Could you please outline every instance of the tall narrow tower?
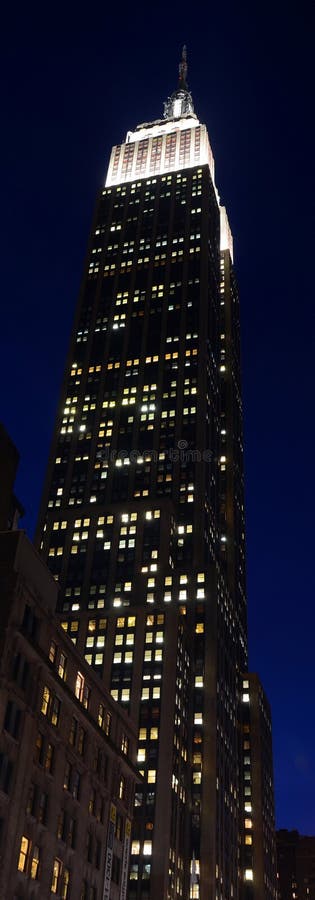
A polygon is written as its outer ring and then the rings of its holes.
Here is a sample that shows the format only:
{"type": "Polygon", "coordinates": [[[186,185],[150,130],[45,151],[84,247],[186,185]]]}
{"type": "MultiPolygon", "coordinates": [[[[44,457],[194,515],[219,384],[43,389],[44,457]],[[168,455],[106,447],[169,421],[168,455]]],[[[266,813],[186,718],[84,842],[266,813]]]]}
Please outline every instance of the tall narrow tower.
{"type": "Polygon", "coordinates": [[[137,126],[112,151],[105,185],[97,203],[54,433],[37,534],[37,543],[60,585],[59,620],[114,697],[139,724],[138,762],[145,779],[136,795],[128,900],[158,900],[226,898],[238,897],[240,824],[242,820],[238,720],[241,675],[246,671],[246,624],[241,394],[239,352],[239,307],[232,260],[232,240],[225,209],[221,207],[215,181],[214,162],[206,127],[198,121],[187,84],[186,48],[179,67],[179,85],[165,104],[164,118],[137,126]]]}

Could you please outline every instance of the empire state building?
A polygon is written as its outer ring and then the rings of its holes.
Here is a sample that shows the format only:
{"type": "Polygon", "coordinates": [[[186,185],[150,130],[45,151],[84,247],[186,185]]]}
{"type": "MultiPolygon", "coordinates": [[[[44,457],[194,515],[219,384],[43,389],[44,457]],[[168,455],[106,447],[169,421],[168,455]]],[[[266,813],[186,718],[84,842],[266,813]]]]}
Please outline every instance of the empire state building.
{"type": "Polygon", "coordinates": [[[247,876],[242,865],[242,841],[252,812],[250,790],[244,801],[241,718],[243,679],[247,669],[242,424],[239,334],[239,301],[233,266],[233,244],[226,211],[221,205],[215,181],[215,166],[206,126],[198,120],[187,83],[186,48],[179,66],[179,86],[165,103],[164,117],[135,127],[112,149],[105,185],[101,190],[90,235],[86,265],[75,317],[39,518],[36,542],[60,586],[59,618],[64,629],[118,703],[128,712],[138,727],[137,763],[143,776],[136,792],[128,892],[129,900],[158,900],[236,898],[247,876]]]}

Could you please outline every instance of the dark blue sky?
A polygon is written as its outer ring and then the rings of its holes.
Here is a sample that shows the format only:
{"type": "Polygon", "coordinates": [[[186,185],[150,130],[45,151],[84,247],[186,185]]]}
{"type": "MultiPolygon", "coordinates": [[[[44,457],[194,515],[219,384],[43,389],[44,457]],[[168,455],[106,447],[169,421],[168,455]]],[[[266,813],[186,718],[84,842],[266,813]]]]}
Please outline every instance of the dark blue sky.
{"type": "Polygon", "coordinates": [[[249,615],[250,667],[260,674],[273,709],[277,825],[315,834],[314,595],[314,379],[314,137],[314,5],[304,2],[232,3],[187,5],[183,2],[122,4],[84,4],[12,8],[4,27],[3,40],[1,173],[2,177],[2,302],[0,358],[2,399],[0,416],[22,453],[17,490],[27,510],[24,522],[28,534],[33,534],[66,353],[96,194],[104,179],[110,148],[138,123],[160,117],[165,97],[176,87],[178,59],[183,42],[188,43],[189,81],[199,118],[207,124],[216,163],[216,179],[221,198],[227,206],[235,243],[235,263],[241,294],[246,467],[247,558],[249,615]]]}

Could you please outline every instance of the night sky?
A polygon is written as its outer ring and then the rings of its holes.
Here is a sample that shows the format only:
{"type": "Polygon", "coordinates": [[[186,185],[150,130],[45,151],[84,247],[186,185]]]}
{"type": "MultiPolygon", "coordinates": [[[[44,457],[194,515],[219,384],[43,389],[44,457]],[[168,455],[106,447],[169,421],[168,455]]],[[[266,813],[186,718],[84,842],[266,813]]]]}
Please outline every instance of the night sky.
{"type": "Polygon", "coordinates": [[[216,163],[216,180],[222,202],[226,204],[234,237],[235,265],[240,288],[242,315],[242,355],[245,431],[247,554],[250,668],[259,673],[272,706],[277,825],[315,835],[314,694],[315,623],[314,604],[314,382],[314,135],[314,5],[305,2],[201,3],[97,3],[14,7],[2,27],[3,87],[1,157],[2,229],[1,418],[20,451],[21,460],[16,490],[27,511],[22,525],[33,535],[72,321],[96,196],[105,176],[111,145],[120,142],[129,128],[162,116],[163,102],[177,85],[177,69],[182,43],[188,44],[188,79],[199,119],[207,124],[216,163]]]}

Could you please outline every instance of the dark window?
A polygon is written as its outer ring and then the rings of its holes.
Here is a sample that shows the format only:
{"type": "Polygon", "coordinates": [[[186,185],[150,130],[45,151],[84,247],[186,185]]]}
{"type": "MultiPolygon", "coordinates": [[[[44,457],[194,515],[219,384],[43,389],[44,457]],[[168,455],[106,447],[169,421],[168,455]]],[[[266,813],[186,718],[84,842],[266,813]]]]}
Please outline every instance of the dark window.
{"type": "Polygon", "coordinates": [[[30,667],[28,662],[22,654],[18,653],[14,656],[12,674],[13,679],[18,685],[21,688],[25,691],[27,689],[29,677],[30,667]]]}
{"type": "Polygon", "coordinates": [[[8,701],[5,716],[4,725],[4,729],[16,739],[19,735],[19,731],[21,718],[21,711],[13,701],[8,701]]]}
{"type": "Polygon", "coordinates": [[[72,797],[77,800],[79,799],[80,791],[80,775],[78,771],[74,770],[72,774],[71,785],[71,789],[72,797]]]}
{"type": "Polygon", "coordinates": [[[57,825],[57,838],[59,839],[63,839],[64,827],[65,814],[64,810],[61,810],[58,816],[57,825]]]}
{"type": "Polygon", "coordinates": [[[10,790],[11,783],[13,771],[13,764],[5,754],[0,753],[0,789],[8,794],[10,790]]]}
{"type": "Polygon", "coordinates": [[[63,786],[64,790],[70,790],[71,776],[72,768],[69,762],[67,760],[65,767],[63,786]]]}
{"type": "Polygon", "coordinates": [[[81,725],[79,729],[78,741],[77,750],[78,748],[78,753],[82,756],[83,756],[85,751],[86,733],[83,727],[81,725]]]}
{"type": "Polygon", "coordinates": [[[39,793],[38,801],[37,818],[38,822],[44,825],[46,824],[47,818],[48,800],[48,796],[45,792],[41,791],[39,793]]]}
{"type": "Polygon", "coordinates": [[[93,843],[92,834],[89,832],[87,835],[87,841],[86,845],[87,849],[87,858],[88,862],[92,862],[93,854],[93,843]]]}
{"type": "Polygon", "coordinates": [[[69,742],[71,746],[75,746],[76,742],[78,726],[78,722],[76,718],[73,716],[71,721],[71,725],[69,735],[69,742]]]}
{"type": "Polygon", "coordinates": [[[56,726],[57,727],[59,723],[61,704],[61,702],[58,697],[54,696],[51,707],[51,713],[50,718],[52,725],[56,726]]]}
{"type": "Polygon", "coordinates": [[[22,623],[22,627],[23,631],[27,633],[31,638],[35,639],[37,632],[38,621],[34,613],[34,610],[27,604],[26,604],[22,623]]]}
{"type": "Polygon", "coordinates": [[[121,815],[117,814],[116,820],[116,824],[115,835],[117,839],[117,840],[121,841],[122,840],[123,830],[123,819],[121,815]]]}
{"type": "Polygon", "coordinates": [[[120,875],[120,860],[114,853],[113,857],[112,866],[112,880],[115,884],[119,885],[120,875]]]}
{"type": "Polygon", "coordinates": [[[44,762],[44,767],[46,771],[47,772],[51,774],[52,774],[53,770],[54,758],[54,748],[52,744],[48,742],[46,745],[46,750],[44,762]]]}
{"type": "Polygon", "coordinates": [[[26,813],[32,815],[36,814],[35,813],[36,791],[36,786],[31,781],[29,792],[26,808],[26,813]]]}
{"type": "Polygon", "coordinates": [[[100,869],[101,861],[101,842],[98,840],[96,840],[96,847],[95,864],[97,869],[100,869]]]}

